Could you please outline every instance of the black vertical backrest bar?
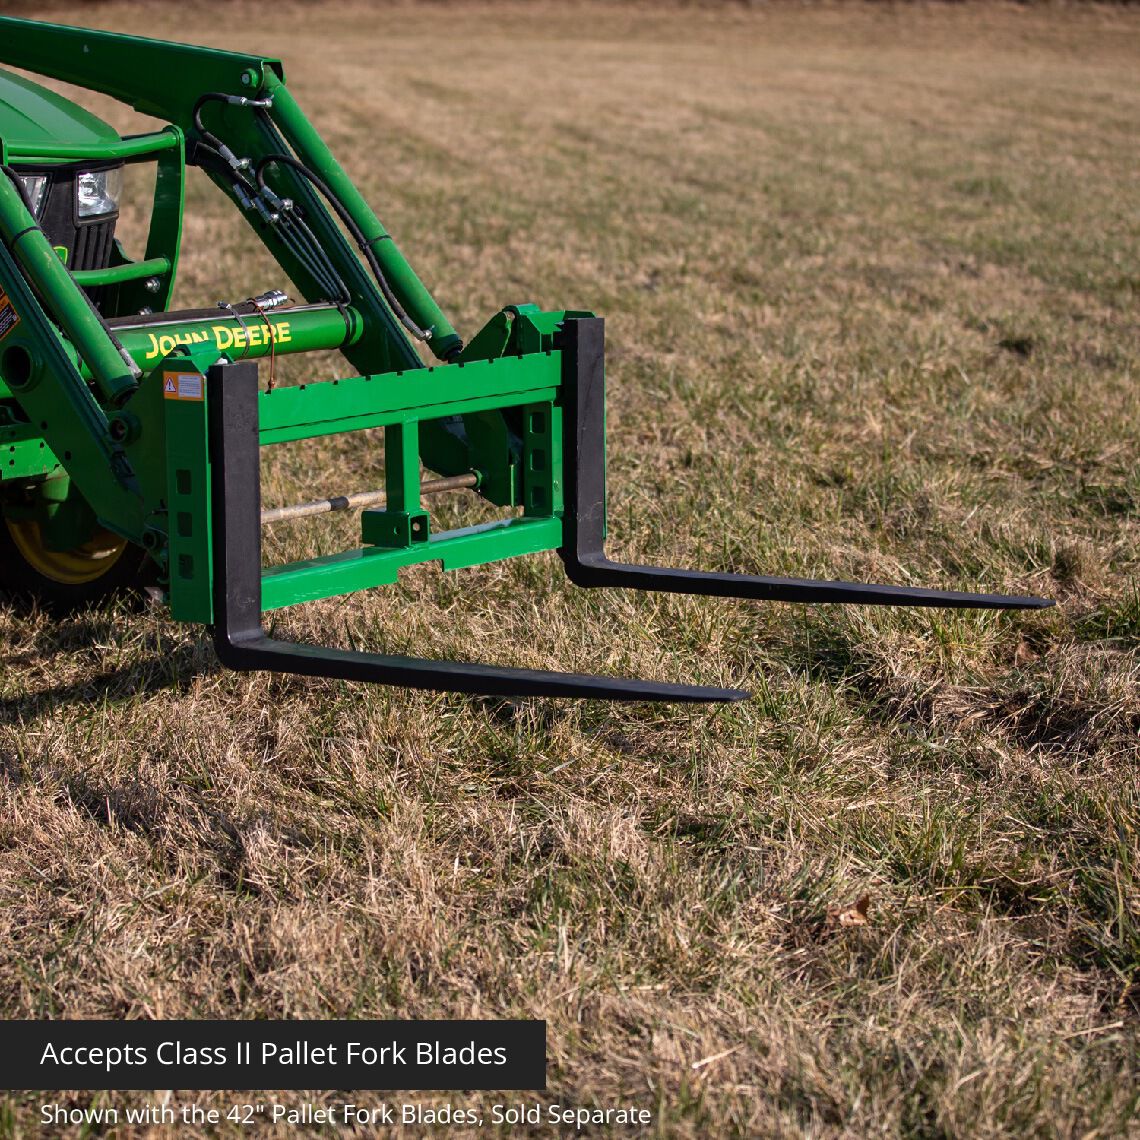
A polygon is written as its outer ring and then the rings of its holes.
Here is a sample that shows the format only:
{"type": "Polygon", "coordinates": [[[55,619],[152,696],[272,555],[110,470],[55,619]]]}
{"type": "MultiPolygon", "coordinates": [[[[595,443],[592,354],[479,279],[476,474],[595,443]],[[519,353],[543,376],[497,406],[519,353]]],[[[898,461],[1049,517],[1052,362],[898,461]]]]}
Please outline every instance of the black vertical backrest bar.
{"type": "Polygon", "coordinates": [[[561,552],[571,580],[579,581],[580,559],[603,553],[606,513],[604,322],[602,318],[578,318],[565,321],[562,332],[562,370],[564,417],[564,481],[565,493],[564,544],[561,552]]]}
{"type": "Polygon", "coordinates": [[[208,408],[212,477],[213,551],[215,624],[229,641],[238,641],[261,635],[261,514],[258,394],[258,366],[252,362],[214,365],[207,373],[208,408]]]}

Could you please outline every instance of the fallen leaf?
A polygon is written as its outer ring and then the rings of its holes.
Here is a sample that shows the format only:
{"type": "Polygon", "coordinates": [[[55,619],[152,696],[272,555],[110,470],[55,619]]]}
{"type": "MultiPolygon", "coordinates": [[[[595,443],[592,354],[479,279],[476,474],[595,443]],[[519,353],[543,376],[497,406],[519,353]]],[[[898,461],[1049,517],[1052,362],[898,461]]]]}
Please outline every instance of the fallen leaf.
{"type": "Polygon", "coordinates": [[[865,893],[850,904],[829,910],[828,918],[832,924],[842,927],[862,926],[868,924],[868,914],[870,902],[870,893],[865,893]]]}

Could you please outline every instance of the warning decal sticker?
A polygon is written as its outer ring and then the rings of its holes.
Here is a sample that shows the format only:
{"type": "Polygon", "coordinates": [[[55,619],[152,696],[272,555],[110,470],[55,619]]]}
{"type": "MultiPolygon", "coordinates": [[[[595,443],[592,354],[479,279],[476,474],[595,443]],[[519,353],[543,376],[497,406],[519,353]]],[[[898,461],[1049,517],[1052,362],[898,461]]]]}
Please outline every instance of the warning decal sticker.
{"type": "Polygon", "coordinates": [[[165,372],[163,383],[163,394],[165,399],[202,401],[204,397],[204,382],[202,374],[192,373],[165,372]]]}
{"type": "Polygon", "coordinates": [[[0,288],[0,341],[4,340],[8,335],[20,322],[20,317],[16,312],[13,304],[5,292],[0,288]]]}

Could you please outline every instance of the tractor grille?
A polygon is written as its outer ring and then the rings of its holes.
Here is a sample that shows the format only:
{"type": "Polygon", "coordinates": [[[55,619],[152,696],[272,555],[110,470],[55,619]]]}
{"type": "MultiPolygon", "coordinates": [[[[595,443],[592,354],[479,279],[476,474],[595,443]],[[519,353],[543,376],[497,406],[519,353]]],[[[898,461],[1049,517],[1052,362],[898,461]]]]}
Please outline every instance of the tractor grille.
{"type": "MultiPolygon", "coordinates": [[[[75,228],[69,267],[73,270],[104,269],[110,265],[117,217],[80,224],[75,228]]],[[[85,290],[91,301],[100,312],[104,312],[107,290],[104,286],[85,290]]]]}
{"type": "Polygon", "coordinates": [[[103,269],[109,266],[115,230],[115,219],[110,219],[76,226],[74,242],[69,261],[69,267],[73,270],[103,269]]]}

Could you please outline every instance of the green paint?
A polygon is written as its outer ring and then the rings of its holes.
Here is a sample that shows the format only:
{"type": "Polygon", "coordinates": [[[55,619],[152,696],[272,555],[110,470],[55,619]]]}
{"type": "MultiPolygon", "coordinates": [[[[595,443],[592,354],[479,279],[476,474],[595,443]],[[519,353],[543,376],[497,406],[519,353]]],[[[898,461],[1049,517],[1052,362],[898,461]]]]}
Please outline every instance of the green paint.
{"type": "Polygon", "coordinates": [[[165,516],[154,520],[168,535],[167,562],[169,604],[173,618],[208,623],[212,620],[212,563],[211,494],[206,386],[203,372],[194,360],[187,359],[163,369],[164,373],[200,377],[203,396],[201,400],[166,399],[159,395],[160,385],[154,385],[156,403],[160,404],[165,430],[165,472],[167,508],[165,516]]]}
{"type": "Polygon", "coordinates": [[[444,570],[453,570],[523,555],[556,549],[562,542],[561,520],[549,518],[504,520],[431,536],[428,542],[392,550],[372,546],[325,557],[268,569],[262,574],[263,609],[268,610],[396,582],[399,568],[439,560],[444,570]]]}
{"type": "Polygon", "coordinates": [[[536,400],[552,399],[560,383],[561,355],[546,354],[346,379],[328,383],[276,389],[260,396],[260,442],[268,444],[396,423],[404,413],[417,412],[422,421],[490,407],[497,408],[511,407],[536,400]]]}
{"type": "MultiPolygon", "coordinates": [[[[0,69],[0,136],[11,146],[37,147],[63,145],[82,148],[99,146],[109,141],[117,141],[118,137],[113,129],[88,111],[60,95],[21,76],[0,69]]],[[[4,59],[20,66],[28,66],[7,52],[2,52],[4,59]]],[[[0,35],[7,35],[6,29],[0,23],[0,35]]]]}
{"type": "MultiPolygon", "coordinates": [[[[42,494],[28,510],[47,527],[48,541],[74,546],[97,524],[148,546],[162,570],[175,619],[209,623],[213,618],[211,478],[207,399],[164,398],[164,377],[201,376],[221,356],[234,360],[268,355],[271,339],[261,318],[228,316],[117,325],[116,336],[143,374],[137,381],[82,293],[97,288],[103,313],[120,317],[168,309],[181,250],[187,139],[198,137],[191,112],[203,91],[273,99],[263,115],[246,106],[209,102],[203,108],[206,127],[253,165],[286,145],[331,188],[373,248],[396,299],[416,324],[433,330],[429,346],[442,360],[461,344],[454,329],[290,94],[277,60],[0,17],[0,60],[110,95],[169,124],[155,132],[125,141],[88,113],[26,81],[0,73],[0,161],[44,165],[85,160],[154,162],[158,177],[145,256],[131,263],[116,244],[107,267],[70,273],[67,249],[49,244],[7,178],[0,182],[0,260],[0,284],[17,319],[0,336],[0,478],[38,479],[42,494]]],[[[269,167],[269,184],[296,203],[351,299],[341,310],[329,306],[323,281],[286,245],[274,220],[245,207],[229,173],[208,170],[307,301],[324,306],[271,311],[276,352],[339,349],[360,374],[346,379],[277,389],[259,395],[261,445],[384,427],[387,508],[361,514],[362,548],[263,572],[265,610],[394,582],[401,567],[431,560],[451,569],[557,548],[562,543],[561,362],[555,338],[566,312],[545,313],[527,304],[496,313],[455,364],[427,368],[323,197],[287,166],[269,167]],[[436,535],[418,492],[422,468],[445,475],[478,472],[480,494],[492,502],[524,508],[524,516],[436,535]]]]}

